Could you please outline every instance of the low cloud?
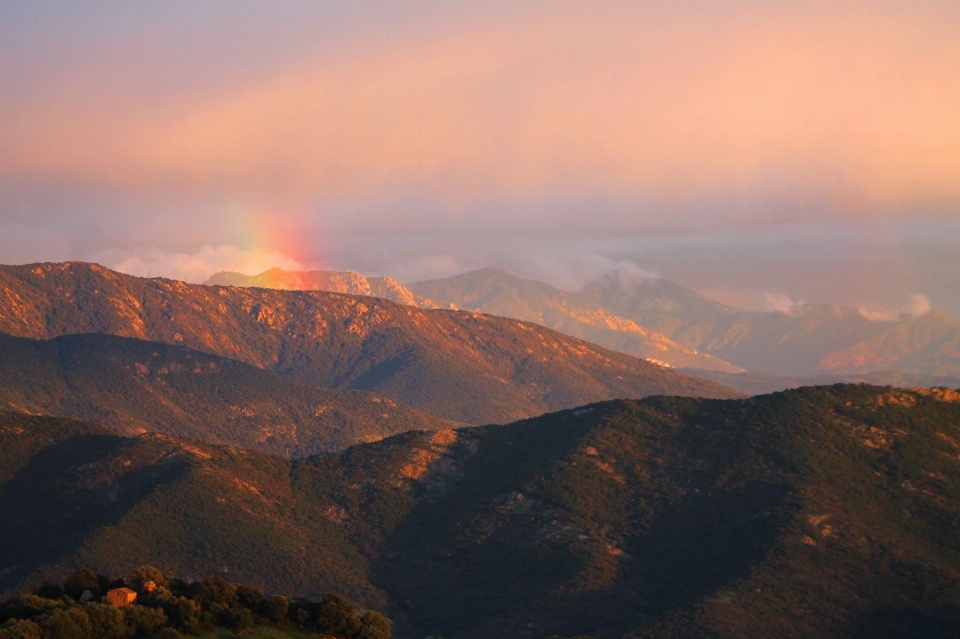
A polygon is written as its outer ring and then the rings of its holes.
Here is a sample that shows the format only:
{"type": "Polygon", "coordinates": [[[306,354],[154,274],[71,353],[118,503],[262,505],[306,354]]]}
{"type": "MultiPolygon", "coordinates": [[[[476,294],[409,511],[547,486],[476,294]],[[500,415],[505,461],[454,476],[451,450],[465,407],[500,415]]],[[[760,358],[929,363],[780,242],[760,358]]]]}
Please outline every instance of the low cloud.
{"type": "Polygon", "coordinates": [[[926,294],[918,292],[910,295],[907,303],[897,308],[889,308],[878,306],[859,306],[857,309],[861,316],[871,321],[894,321],[908,317],[917,317],[925,314],[931,311],[932,307],[929,298],[926,294]]]}
{"type": "Polygon", "coordinates": [[[763,292],[761,296],[764,310],[771,312],[780,312],[789,315],[794,314],[797,307],[805,303],[801,300],[795,300],[782,293],[773,293],[763,292]]]}
{"type": "Polygon", "coordinates": [[[105,254],[98,260],[114,270],[141,277],[165,277],[195,283],[203,282],[214,273],[221,271],[233,271],[250,275],[254,275],[275,267],[287,270],[305,270],[311,267],[276,251],[270,251],[258,248],[242,249],[233,245],[226,244],[218,246],[206,245],[194,253],[168,253],[157,250],[151,250],[144,255],[118,255],[116,251],[105,254]]]}

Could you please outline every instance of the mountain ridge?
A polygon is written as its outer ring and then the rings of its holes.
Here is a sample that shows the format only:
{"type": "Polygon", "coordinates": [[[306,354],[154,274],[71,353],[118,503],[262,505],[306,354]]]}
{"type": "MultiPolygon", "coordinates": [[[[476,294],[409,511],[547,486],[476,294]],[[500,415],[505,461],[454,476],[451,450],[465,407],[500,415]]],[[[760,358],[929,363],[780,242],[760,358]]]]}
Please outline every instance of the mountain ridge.
{"type": "Polygon", "coordinates": [[[119,434],[130,436],[150,431],[287,456],[302,457],[323,452],[334,452],[363,441],[370,441],[408,430],[432,430],[460,426],[374,394],[360,391],[325,389],[301,384],[244,363],[177,346],[108,335],[69,335],[42,341],[0,335],[0,409],[67,417],[97,423],[119,434]]]}
{"type": "Polygon", "coordinates": [[[104,333],[172,344],[243,361],[292,379],[313,385],[375,392],[449,420],[468,423],[505,422],[595,400],[666,393],[724,397],[739,396],[737,392],[578,340],[536,325],[476,313],[419,309],[376,298],[312,291],[295,291],[192,285],[172,280],[136,278],[93,265],[68,263],[0,267],[0,333],[40,339],[75,333],[104,333]]]}

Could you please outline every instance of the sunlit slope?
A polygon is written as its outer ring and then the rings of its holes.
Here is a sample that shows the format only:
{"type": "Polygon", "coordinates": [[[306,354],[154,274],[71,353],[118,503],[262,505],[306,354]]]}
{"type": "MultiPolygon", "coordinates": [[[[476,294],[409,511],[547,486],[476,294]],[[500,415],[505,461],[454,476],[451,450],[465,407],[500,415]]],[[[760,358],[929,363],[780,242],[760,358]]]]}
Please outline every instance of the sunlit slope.
{"type": "Polygon", "coordinates": [[[273,268],[256,275],[250,276],[234,272],[217,272],[203,283],[212,286],[231,286],[254,287],[287,290],[313,290],[379,297],[402,304],[427,308],[436,308],[436,304],[415,294],[392,278],[378,277],[367,277],[355,272],[321,271],[287,271],[277,268],[273,268]]]}
{"type": "Polygon", "coordinates": [[[934,311],[906,322],[893,326],[876,336],[843,350],[825,355],[820,366],[827,370],[841,372],[858,372],[880,368],[933,375],[960,376],[960,321],[944,314],[934,311]]]}
{"type": "Polygon", "coordinates": [[[444,279],[433,280],[407,285],[411,290],[428,298],[460,308],[537,323],[570,335],[596,343],[610,349],[658,362],[674,367],[690,367],[738,373],[742,369],[714,356],[682,345],[645,325],[620,315],[582,294],[563,291],[542,282],[515,277],[499,269],[487,268],[444,279]]]}
{"type": "Polygon", "coordinates": [[[104,333],[179,345],[247,362],[283,376],[314,385],[376,392],[447,419],[470,423],[503,422],[602,399],[665,394],[732,398],[738,393],[714,383],[688,377],[635,358],[616,353],[536,325],[474,313],[418,309],[375,298],[320,292],[192,285],[172,280],[135,278],[82,262],[0,267],[0,332],[39,339],[78,333],[104,333]]]}

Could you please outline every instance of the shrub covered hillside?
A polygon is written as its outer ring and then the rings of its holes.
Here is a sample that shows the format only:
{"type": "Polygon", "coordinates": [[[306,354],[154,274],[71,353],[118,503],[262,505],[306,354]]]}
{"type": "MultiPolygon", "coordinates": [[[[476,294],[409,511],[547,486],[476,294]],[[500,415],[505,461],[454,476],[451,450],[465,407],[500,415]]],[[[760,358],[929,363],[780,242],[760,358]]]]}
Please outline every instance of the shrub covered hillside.
{"type": "Polygon", "coordinates": [[[0,409],[68,417],[97,423],[126,436],[154,432],[295,457],[338,451],[355,444],[410,430],[431,430],[459,425],[401,404],[392,399],[367,392],[320,388],[295,382],[241,362],[173,345],[105,335],[69,335],[50,340],[34,340],[0,335],[0,409]]]}
{"type": "Polygon", "coordinates": [[[326,594],[320,602],[275,595],[266,596],[255,587],[233,584],[217,576],[190,583],[174,578],[168,580],[157,568],[142,566],[126,579],[111,580],[88,569],[80,569],[70,575],[62,586],[45,583],[29,595],[15,596],[0,603],[0,639],[119,639],[154,636],[158,639],[176,639],[184,635],[205,635],[219,628],[229,629],[239,635],[259,627],[289,629],[341,639],[390,639],[391,623],[376,611],[360,609],[340,595],[326,594]]]}
{"type": "Polygon", "coordinates": [[[125,439],[81,423],[8,415],[0,428],[0,588],[20,594],[86,565],[106,574],[127,574],[143,562],[191,579],[211,574],[271,591],[317,598],[328,592],[341,592],[362,606],[385,612],[402,638],[488,639],[591,636],[601,639],[858,639],[957,638],[960,629],[960,393],[946,389],[910,390],[859,384],[793,390],[744,400],[708,400],[666,397],[598,403],[508,425],[406,433],[330,456],[291,461],[256,453],[153,436],[125,439]]]}

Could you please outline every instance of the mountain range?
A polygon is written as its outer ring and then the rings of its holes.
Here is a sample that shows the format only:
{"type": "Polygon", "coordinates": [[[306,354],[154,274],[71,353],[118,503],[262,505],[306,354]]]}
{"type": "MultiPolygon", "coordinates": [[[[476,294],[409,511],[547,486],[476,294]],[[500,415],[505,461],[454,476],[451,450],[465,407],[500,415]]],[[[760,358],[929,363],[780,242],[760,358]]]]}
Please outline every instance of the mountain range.
{"type": "Polygon", "coordinates": [[[104,573],[125,574],[145,562],[182,577],[217,574],[266,589],[312,594],[334,589],[389,614],[397,637],[644,637],[861,638],[956,637],[960,622],[960,391],[840,385],[723,401],[669,397],[601,402],[508,425],[407,433],[350,448],[341,454],[295,460],[152,434],[127,439],[91,424],[48,417],[0,414],[0,591],[20,590],[86,565],[104,573]]]}
{"type": "MultiPolygon", "coordinates": [[[[781,377],[839,376],[842,380],[880,371],[960,378],[960,322],[938,311],[888,322],[869,319],[857,309],[825,304],[799,304],[783,312],[745,311],[723,304],[664,279],[633,276],[624,272],[610,272],[573,293],[537,281],[519,278],[499,269],[487,268],[446,278],[406,284],[406,293],[392,297],[405,303],[458,308],[534,322],[614,350],[676,368],[697,369],[725,373],[762,372],[781,377]]],[[[330,272],[285,273],[274,269],[256,277],[216,275],[210,281],[230,281],[231,285],[294,287],[298,281],[316,284],[332,277],[330,272]]]]}
{"type": "Polygon", "coordinates": [[[605,349],[534,324],[472,312],[418,309],[377,298],[313,291],[293,291],[195,285],[170,280],[137,278],[84,262],[0,267],[0,333],[41,340],[67,335],[98,333],[176,345],[244,362],[284,377],[314,386],[374,392],[448,420],[469,423],[504,422],[603,399],[664,394],[735,398],[739,393],[713,382],[692,378],[639,359],[605,349]]]}

